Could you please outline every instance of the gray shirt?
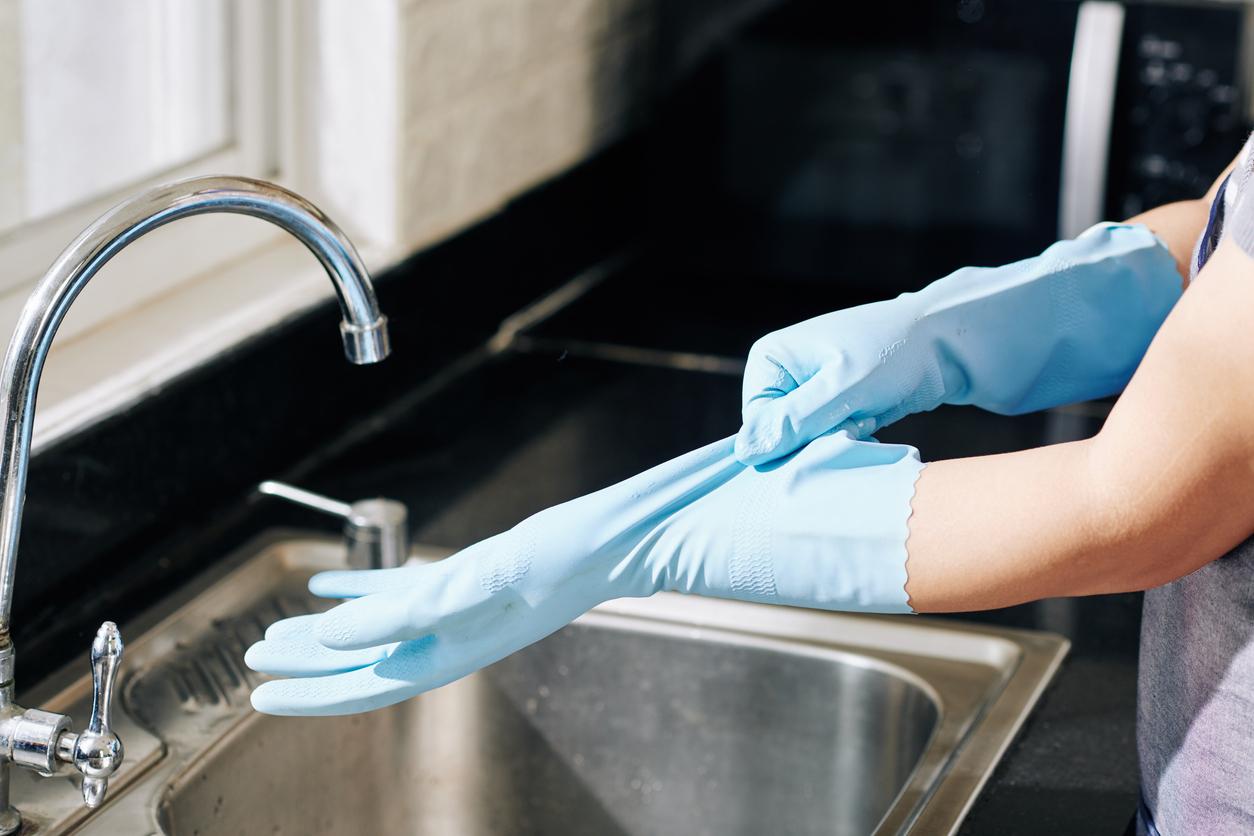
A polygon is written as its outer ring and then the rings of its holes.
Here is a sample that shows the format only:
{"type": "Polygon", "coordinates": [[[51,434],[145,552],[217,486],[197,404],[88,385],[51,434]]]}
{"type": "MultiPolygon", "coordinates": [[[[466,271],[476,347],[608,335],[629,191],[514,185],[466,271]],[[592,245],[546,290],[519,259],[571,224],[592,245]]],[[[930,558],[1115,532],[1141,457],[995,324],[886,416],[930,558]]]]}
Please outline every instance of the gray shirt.
{"type": "MultiPolygon", "coordinates": [[[[1254,833],[1254,541],[1253,537],[1223,557],[1177,581],[1145,593],[1139,671],[1137,736],[1144,803],[1162,836],[1254,833]]],[[[1192,267],[1194,278],[1222,238],[1230,237],[1254,257],[1254,194],[1252,137],[1243,148],[1238,163],[1212,206],[1209,224],[1195,249],[1192,267]]]]}

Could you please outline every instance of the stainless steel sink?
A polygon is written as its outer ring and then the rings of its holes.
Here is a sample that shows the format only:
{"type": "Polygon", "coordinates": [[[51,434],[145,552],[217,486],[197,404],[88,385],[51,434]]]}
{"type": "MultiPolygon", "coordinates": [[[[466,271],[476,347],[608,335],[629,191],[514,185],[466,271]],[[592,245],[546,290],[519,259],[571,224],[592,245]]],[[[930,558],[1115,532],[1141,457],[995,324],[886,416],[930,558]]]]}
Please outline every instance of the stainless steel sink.
{"type": "MultiPolygon", "coordinates": [[[[132,628],[119,726],[127,745],[127,764],[114,780],[107,807],[84,819],[67,781],[22,782],[14,791],[42,832],[212,834],[357,833],[384,834],[579,834],[952,833],[1067,650],[1057,636],[909,618],[855,616],[666,595],[608,603],[556,635],[474,676],[385,711],[334,719],[273,718],[252,713],[246,697],[257,680],[239,659],[272,618],[327,606],[303,591],[309,574],[344,562],[343,548],[331,540],[290,536],[270,539],[235,561],[235,567],[206,588],[192,590],[132,628]]],[[[84,682],[61,678],[38,694],[57,711],[85,698],[84,682]]]]}

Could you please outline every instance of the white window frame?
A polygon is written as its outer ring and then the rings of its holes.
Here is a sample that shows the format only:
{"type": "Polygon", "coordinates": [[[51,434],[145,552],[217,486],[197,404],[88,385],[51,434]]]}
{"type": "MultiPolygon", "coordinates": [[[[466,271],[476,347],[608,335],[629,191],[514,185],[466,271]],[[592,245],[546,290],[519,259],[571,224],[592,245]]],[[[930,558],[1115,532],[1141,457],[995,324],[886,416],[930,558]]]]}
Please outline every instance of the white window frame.
{"type": "MultiPolygon", "coordinates": [[[[332,297],[333,289],[318,261],[298,241],[258,219],[203,216],[171,224],[127,248],[92,282],[57,334],[42,378],[33,441],[35,451],[125,408],[243,341],[332,297]],[[183,245],[209,234],[219,250],[212,262],[189,260],[183,245]],[[206,223],[229,221],[229,235],[219,235],[206,223]]],[[[363,4],[331,0],[234,0],[233,24],[237,48],[235,86],[238,134],[251,138],[247,147],[266,151],[201,159],[158,180],[209,172],[261,176],[300,192],[325,210],[350,235],[369,269],[377,274],[408,254],[395,212],[403,185],[397,153],[398,22],[406,0],[372,0],[363,4]]],[[[19,247],[44,246],[40,271],[87,225],[109,207],[143,187],[138,184],[26,230],[32,241],[1,239],[19,247]]],[[[0,294],[0,336],[9,334],[34,279],[0,294]]]]}
{"type": "MultiPolygon", "coordinates": [[[[64,247],[90,223],[118,202],[153,185],[199,174],[228,172],[273,179],[280,168],[276,113],[278,95],[275,64],[276,16],[272,0],[234,0],[228,5],[232,50],[231,70],[232,144],[145,180],[134,182],[48,217],[22,223],[0,235],[0,321],[7,334],[31,288],[64,247]]],[[[242,256],[273,239],[275,231],[263,224],[241,227],[215,244],[213,260],[192,263],[178,254],[187,252],[204,230],[175,224],[150,239],[137,257],[128,258],[124,274],[109,276],[109,294],[95,294],[95,303],[71,314],[60,336],[69,339],[189,279],[242,256]]]]}

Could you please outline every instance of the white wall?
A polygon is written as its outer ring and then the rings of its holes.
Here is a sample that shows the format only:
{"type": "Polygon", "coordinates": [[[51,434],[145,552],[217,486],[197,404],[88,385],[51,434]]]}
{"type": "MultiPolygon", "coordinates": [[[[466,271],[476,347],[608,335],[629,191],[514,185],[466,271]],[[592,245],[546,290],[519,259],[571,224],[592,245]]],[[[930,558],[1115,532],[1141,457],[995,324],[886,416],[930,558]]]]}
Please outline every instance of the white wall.
{"type": "MultiPolygon", "coordinates": [[[[4,118],[0,120],[0,230],[15,222],[21,217],[24,200],[21,188],[21,150],[22,124],[18,119],[4,118]]],[[[17,3],[0,1],[0,114],[18,113],[21,94],[20,79],[18,75],[18,52],[19,20],[17,3]]]]}
{"type": "Polygon", "coordinates": [[[657,0],[380,0],[352,5],[323,0],[316,14],[313,51],[305,57],[312,110],[304,115],[315,147],[306,160],[313,167],[303,179],[350,231],[373,242],[408,251],[439,239],[493,212],[505,201],[573,165],[624,134],[637,121],[649,97],[657,0]]]}

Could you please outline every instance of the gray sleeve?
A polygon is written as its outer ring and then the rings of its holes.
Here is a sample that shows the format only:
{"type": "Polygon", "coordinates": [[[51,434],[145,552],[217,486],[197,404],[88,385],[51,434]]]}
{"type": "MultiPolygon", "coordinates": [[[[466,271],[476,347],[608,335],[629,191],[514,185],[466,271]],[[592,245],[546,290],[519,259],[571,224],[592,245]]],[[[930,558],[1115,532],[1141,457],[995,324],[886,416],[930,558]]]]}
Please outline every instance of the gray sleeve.
{"type": "Polygon", "coordinates": [[[1254,257],[1254,183],[1251,178],[1254,173],[1254,135],[1252,135],[1240,152],[1236,163],[1225,187],[1224,200],[1224,225],[1222,235],[1231,237],[1247,255],[1254,257]]]}

